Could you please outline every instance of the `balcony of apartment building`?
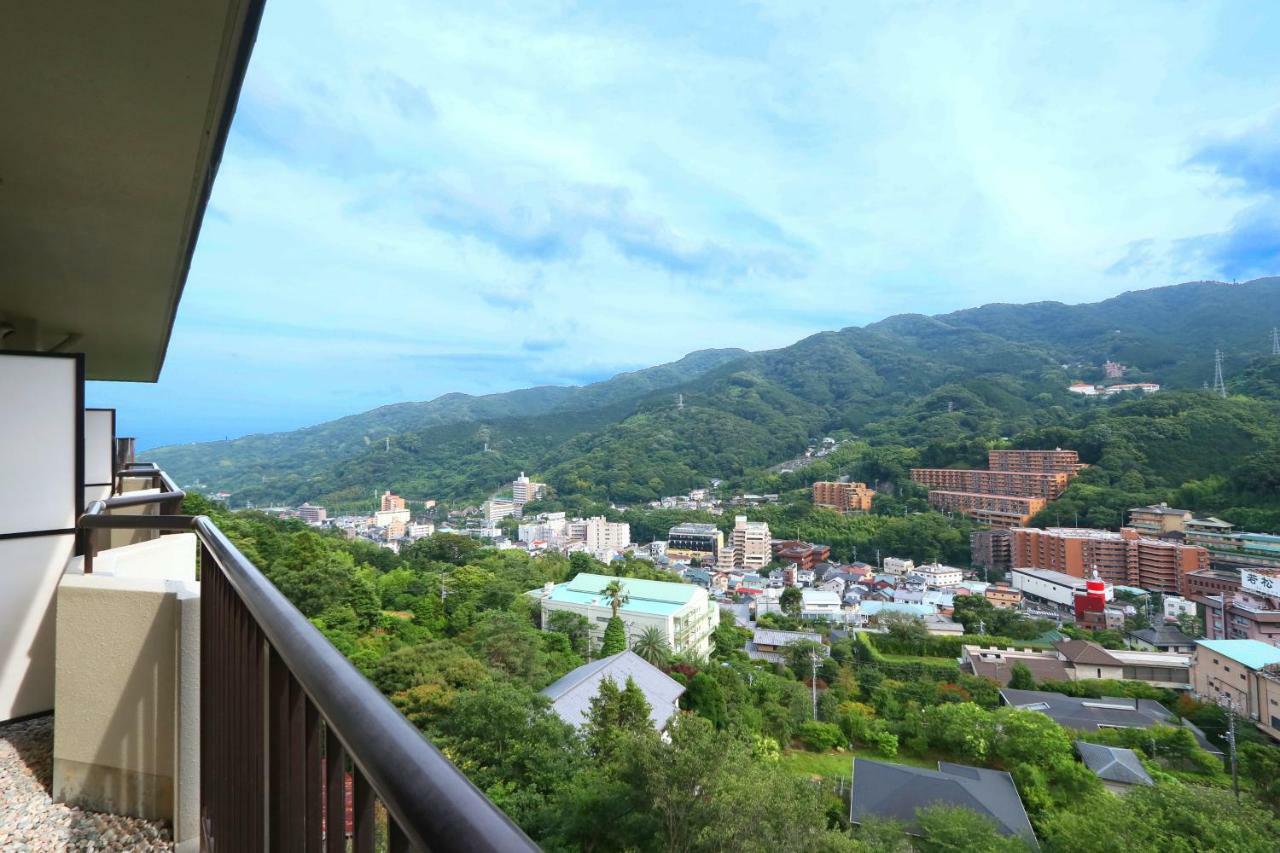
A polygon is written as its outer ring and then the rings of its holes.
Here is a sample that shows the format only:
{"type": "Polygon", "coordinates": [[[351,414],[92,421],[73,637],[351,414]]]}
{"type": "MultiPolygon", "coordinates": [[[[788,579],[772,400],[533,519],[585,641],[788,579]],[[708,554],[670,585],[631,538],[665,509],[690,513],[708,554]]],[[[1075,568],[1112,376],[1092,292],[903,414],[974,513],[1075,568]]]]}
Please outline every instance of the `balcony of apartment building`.
{"type": "Polygon", "coordinates": [[[118,436],[115,410],[85,408],[85,380],[157,381],[186,276],[262,11],[256,0],[171,3],[71,4],[57,1],[14,5],[0,30],[0,75],[10,82],[0,136],[4,202],[0,206],[0,757],[0,846],[6,849],[110,848],[133,843],[219,851],[520,850],[535,846],[307,621],[209,519],[182,514],[183,491],[162,470],[133,460],[132,441],[118,436]]]}

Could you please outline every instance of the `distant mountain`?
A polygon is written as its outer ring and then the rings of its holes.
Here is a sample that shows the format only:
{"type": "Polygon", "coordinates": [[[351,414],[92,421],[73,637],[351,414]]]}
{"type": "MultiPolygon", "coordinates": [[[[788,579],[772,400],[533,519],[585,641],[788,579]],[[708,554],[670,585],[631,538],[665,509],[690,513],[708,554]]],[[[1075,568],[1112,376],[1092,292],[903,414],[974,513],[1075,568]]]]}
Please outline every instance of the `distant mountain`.
{"type": "Polygon", "coordinates": [[[294,431],[252,435],[231,440],[166,446],[143,451],[147,459],[159,462],[181,483],[203,482],[214,490],[238,491],[249,485],[259,485],[357,455],[388,437],[437,426],[596,409],[651,391],[677,385],[745,354],[744,350],[730,348],[696,351],[674,362],[620,375],[584,386],[543,386],[483,396],[450,393],[426,402],[411,402],[390,405],[294,431]]]}
{"type": "MultiPolygon", "coordinates": [[[[738,477],[796,455],[814,437],[839,431],[871,441],[912,446],[1015,435],[1064,424],[1097,403],[1067,392],[1070,380],[1101,381],[1104,359],[1126,363],[1131,378],[1156,381],[1169,388],[1197,388],[1212,376],[1213,350],[1222,348],[1229,374],[1258,369],[1253,360],[1268,353],[1270,328],[1280,322],[1280,277],[1239,285],[1199,282],[1129,293],[1094,304],[990,305],[938,316],[900,315],[869,325],[816,334],[782,349],[752,353],[734,349],[694,353],[681,361],[579,388],[537,388],[483,397],[450,394],[428,403],[394,405],[296,432],[156,450],[148,454],[186,483],[196,479],[254,502],[310,500],[340,505],[368,499],[374,487],[394,488],[413,497],[479,498],[521,469],[543,476],[560,492],[632,502],[687,489],[712,477],[738,477]]],[[[1253,385],[1268,388],[1265,369],[1253,385]]]]}

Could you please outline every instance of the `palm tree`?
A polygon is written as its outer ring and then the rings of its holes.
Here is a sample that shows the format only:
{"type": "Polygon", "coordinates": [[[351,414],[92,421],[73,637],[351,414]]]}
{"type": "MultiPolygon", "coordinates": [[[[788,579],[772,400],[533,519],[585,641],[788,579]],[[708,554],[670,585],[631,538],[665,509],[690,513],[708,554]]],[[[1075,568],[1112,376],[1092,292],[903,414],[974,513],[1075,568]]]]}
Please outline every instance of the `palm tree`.
{"type": "Polygon", "coordinates": [[[609,601],[611,608],[613,618],[617,618],[620,607],[624,605],[629,601],[629,597],[620,578],[613,578],[602,591],[603,596],[609,601]]]}
{"type": "Polygon", "coordinates": [[[632,651],[654,666],[661,666],[667,662],[671,653],[670,647],[663,633],[655,625],[646,628],[635,640],[632,645],[632,651]]]}

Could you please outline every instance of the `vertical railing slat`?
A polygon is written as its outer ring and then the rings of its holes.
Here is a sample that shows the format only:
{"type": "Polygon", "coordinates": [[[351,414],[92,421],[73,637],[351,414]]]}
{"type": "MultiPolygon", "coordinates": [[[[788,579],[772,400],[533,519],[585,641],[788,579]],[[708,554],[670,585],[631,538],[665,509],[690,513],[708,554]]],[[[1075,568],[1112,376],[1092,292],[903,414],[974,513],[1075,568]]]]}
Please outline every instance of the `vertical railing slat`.
{"type": "Polygon", "coordinates": [[[388,847],[389,853],[409,853],[410,849],[408,838],[393,818],[388,813],[388,847]]]}
{"type": "Polygon", "coordinates": [[[345,752],[334,731],[326,726],[325,759],[326,790],[325,797],[325,821],[326,853],[346,853],[346,820],[345,773],[346,757],[345,752]]]}
{"type": "Polygon", "coordinates": [[[271,648],[268,668],[269,690],[268,703],[269,709],[267,758],[269,771],[268,793],[269,807],[269,850],[285,852],[287,846],[287,827],[289,816],[287,812],[288,708],[288,686],[289,676],[279,655],[271,648]]]}
{"type": "Polygon", "coordinates": [[[376,813],[374,793],[370,784],[359,768],[353,766],[354,788],[354,823],[353,846],[355,853],[374,853],[376,833],[376,813]]]}
{"type": "Polygon", "coordinates": [[[291,672],[288,679],[288,751],[285,786],[286,812],[288,822],[286,830],[286,844],[282,849],[288,853],[303,853],[307,818],[306,785],[306,696],[291,672]]]}
{"type": "Polygon", "coordinates": [[[305,714],[304,785],[306,805],[305,836],[305,848],[308,853],[320,853],[322,846],[322,822],[321,818],[323,801],[321,752],[322,734],[320,716],[309,698],[305,698],[305,714]]]}

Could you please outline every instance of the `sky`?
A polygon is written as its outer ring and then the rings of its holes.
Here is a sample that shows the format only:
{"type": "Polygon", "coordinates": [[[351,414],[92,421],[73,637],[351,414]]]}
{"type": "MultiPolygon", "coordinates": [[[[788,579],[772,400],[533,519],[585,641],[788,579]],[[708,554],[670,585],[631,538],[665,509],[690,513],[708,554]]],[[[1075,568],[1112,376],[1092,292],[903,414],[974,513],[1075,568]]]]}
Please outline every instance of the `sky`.
{"type": "Polygon", "coordinates": [[[902,312],[937,313],[993,302],[1094,301],[1126,291],[1202,279],[1245,280],[1280,269],[1280,3],[965,3],[645,2],[383,2],[369,6],[337,0],[269,0],[158,384],[89,383],[89,405],[118,406],[122,434],[137,435],[140,448],[290,429],[384,405],[457,391],[482,394],[541,384],[580,384],[712,347],[775,348],[822,330],[860,325],[902,312]]]}

